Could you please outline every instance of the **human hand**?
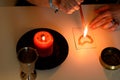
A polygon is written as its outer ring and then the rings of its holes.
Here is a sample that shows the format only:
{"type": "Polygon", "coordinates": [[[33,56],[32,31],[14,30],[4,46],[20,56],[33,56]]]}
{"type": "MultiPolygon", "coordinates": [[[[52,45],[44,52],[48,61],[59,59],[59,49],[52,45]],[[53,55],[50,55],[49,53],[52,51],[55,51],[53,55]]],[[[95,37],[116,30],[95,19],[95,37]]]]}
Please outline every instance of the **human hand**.
{"type": "Polygon", "coordinates": [[[89,23],[90,28],[94,29],[100,27],[104,29],[110,30],[111,31],[118,30],[119,26],[120,28],[119,22],[120,24],[120,13],[119,15],[120,11],[120,5],[115,5],[117,4],[113,5],[106,5],[99,8],[94,11],[97,13],[97,16],[92,20],[90,24],[89,23]]]}
{"type": "Polygon", "coordinates": [[[79,5],[85,0],[56,0],[56,4],[60,10],[68,14],[72,14],[74,11],[79,10],[79,5]]]}

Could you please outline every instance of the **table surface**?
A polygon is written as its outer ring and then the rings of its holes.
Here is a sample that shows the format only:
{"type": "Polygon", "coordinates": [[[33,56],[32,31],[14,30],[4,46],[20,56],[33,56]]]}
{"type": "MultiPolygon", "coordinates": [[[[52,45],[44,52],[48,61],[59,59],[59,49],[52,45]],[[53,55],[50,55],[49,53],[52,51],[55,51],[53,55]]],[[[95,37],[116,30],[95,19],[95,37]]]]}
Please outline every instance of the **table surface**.
{"type": "MultiPolygon", "coordinates": [[[[119,49],[120,49],[120,40],[119,33],[120,35],[120,30],[114,32],[110,32],[106,30],[99,28],[95,30],[91,30],[94,35],[94,39],[96,46],[95,48],[87,49],[83,49],[77,50],[75,46],[75,42],[74,42],[72,29],[77,27],[81,27],[81,21],[79,11],[76,12],[70,15],[64,13],[59,11],[59,12],[55,14],[53,10],[49,8],[39,7],[0,7],[0,80],[21,80],[19,73],[20,75],[19,63],[17,59],[16,50],[16,46],[17,42],[22,35],[28,31],[37,28],[49,28],[57,31],[63,35],[66,39],[68,43],[69,47],[69,52],[67,57],[65,61],[59,66],[55,68],[48,70],[37,70],[37,79],[35,80],[119,80],[120,78],[120,70],[110,70],[104,69],[101,65],[99,61],[99,57],[102,50],[107,47],[115,47],[119,49]]],[[[100,5],[86,5],[82,6],[84,13],[86,23],[89,23],[95,16],[94,11],[93,11],[96,7],[97,6],[102,6],[100,5]]]]}

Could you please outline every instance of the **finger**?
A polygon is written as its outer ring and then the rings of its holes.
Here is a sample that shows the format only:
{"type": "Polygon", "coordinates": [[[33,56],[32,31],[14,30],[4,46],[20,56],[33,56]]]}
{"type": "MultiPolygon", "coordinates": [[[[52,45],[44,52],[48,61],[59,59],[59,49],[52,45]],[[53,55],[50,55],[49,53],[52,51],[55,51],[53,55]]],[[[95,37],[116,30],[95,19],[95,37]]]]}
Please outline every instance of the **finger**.
{"type": "Polygon", "coordinates": [[[94,19],[93,20],[91,24],[92,25],[104,18],[107,17],[112,17],[111,13],[108,11],[104,12],[104,13],[99,15],[94,19]]]}
{"type": "Polygon", "coordinates": [[[76,9],[72,9],[66,12],[68,14],[72,14],[75,10],[76,9]]]}
{"type": "Polygon", "coordinates": [[[79,10],[80,6],[79,8],[79,5],[78,5],[74,6],[75,11],[76,10],[79,10]]]}
{"type": "Polygon", "coordinates": [[[103,29],[109,29],[113,26],[112,22],[108,22],[103,25],[102,26],[103,29]]]}
{"type": "Polygon", "coordinates": [[[109,29],[110,31],[114,31],[118,29],[119,25],[120,24],[116,23],[110,28],[109,29]]]}
{"type": "Polygon", "coordinates": [[[69,2],[71,6],[71,8],[74,8],[75,10],[79,10],[79,4],[74,0],[70,0],[69,2]]]}
{"type": "Polygon", "coordinates": [[[89,25],[92,26],[94,25],[103,19],[107,17],[108,17],[112,18],[112,14],[108,11],[104,12],[104,13],[99,15],[95,18],[93,19],[89,25]]]}
{"type": "Polygon", "coordinates": [[[65,0],[64,2],[61,2],[60,6],[59,4],[59,9],[64,12],[66,13],[73,8],[71,6],[68,2],[68,4],[66,4],[65,0]]]}
{"type": "Polygon", "coordinates": [[[92,26],[89,27],[93,29],[94,29],[98,27],[103,26],[112,21],[112,18],[110,17],[106,17],[102,19],[97,22],[92,26]]]}
{"type": "Polygon", "coordinates": [[[74,8],[70,8],[68,9],[63,9],[62,11],[68,14],[72,14],[75,10],[74,8]]]}
{"type": "Polygon", "coordinates": [[[109,9],[110,7],[108,5],[104,5],[106,6],[103,6],[95,10],[96,13],[100,13],[105,11],[109,9]]]}
{"type": "Polygon", "coordinates": [[[75,0],[78,4],[79,5],[85,0],[75,0]]]}
{"type": "Polygon", "coordinates": [[[79,5],[77,4],[78,3],[73,0],[63,0],[59,6],[60,10],[61,10],[66,13],[69,14],[73,13],[75,10],[79,10],[79,5]]]}

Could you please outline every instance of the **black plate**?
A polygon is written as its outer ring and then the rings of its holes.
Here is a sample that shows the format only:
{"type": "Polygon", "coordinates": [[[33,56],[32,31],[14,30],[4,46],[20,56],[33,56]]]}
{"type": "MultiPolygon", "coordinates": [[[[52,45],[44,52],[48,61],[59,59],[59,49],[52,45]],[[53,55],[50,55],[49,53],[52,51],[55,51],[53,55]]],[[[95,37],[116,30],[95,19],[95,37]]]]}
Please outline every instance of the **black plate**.
{"type": "Polygon", "coordinates": [[[120,65],[120,51],[116,48],[112,47],[108,47],[104,49],[101,54],[101,57],[104,62],[109,65],[114,65],[115,66],[120,65]]]}
{"type": "Polygon", "coordinates": [[[22,36],[19,40],[16,47],[16,50],[18,53],[19,49],[20,49],[24,47],[31,47],[35,48],[33,41],[34,34],[40,31],[47,31],[52,34],[52,35],[54,39],[54,40],[53,47],[54,45],[53,51],[53,55],[52,55],[48,57],[44,57],[46,58],[39,57],[37,61],[36,60],[35,68],[40,70],[44,70],[49,69],[56,67],[62,63],[66,58],[68,54],[68,44],[66,40],[61,34],[56,31],[46,28],[36,28],[38,29],[34,29],[30,31],[29,31],[22,36]]]}

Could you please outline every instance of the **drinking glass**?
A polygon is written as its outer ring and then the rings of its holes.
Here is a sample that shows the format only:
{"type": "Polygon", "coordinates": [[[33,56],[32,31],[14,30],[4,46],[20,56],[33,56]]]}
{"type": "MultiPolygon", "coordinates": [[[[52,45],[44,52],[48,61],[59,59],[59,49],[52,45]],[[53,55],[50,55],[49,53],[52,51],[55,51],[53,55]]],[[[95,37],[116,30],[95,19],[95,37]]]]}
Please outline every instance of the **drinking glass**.
{"type": "Polygon", "coordinates": [[[17,57],[20,64],[20,71],[21,69],[20,75],[22,80],[35,80],[36,78],[35,64],[36,61],[38,57],[38,53],[37,53],[36,49],[35,49],[31,47],[25,47],[21,48],[18,52],[18,53],[17,57]]]}

